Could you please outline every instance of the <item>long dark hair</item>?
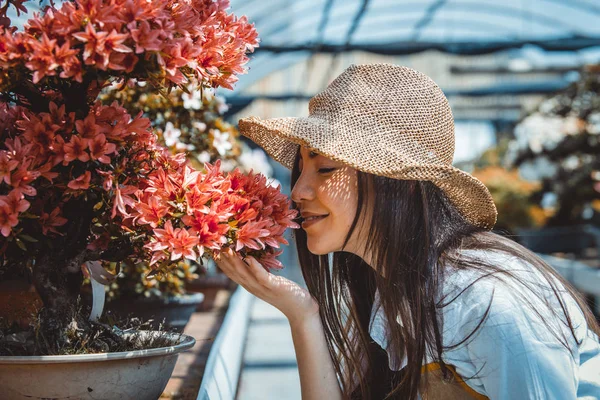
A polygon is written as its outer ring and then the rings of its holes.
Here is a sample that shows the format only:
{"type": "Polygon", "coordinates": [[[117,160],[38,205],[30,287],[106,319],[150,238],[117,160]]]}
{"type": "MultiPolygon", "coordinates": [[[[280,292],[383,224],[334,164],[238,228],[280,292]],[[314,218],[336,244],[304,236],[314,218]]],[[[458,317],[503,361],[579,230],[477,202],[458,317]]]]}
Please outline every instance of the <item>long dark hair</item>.
{"type": "MultiPolygon", "coordinates": [[[[320,314],[329,350],[342,386],[344,397],[348,399],[378,399],[391,398],[416,399],[422,380],[421,368],[427,348],[431,348],[444,376],[449,376],[449,369],[442,359],[442,352],[449,347],[442,342],[442,327],[438,320],[442,308],[452,301],[441,304],[438,295],[443,277],[444,265],[451,265],[459,269],[473,268],[491,275],[499,275],[518,282],[531,291],[531,285],[500,266],[462,257],[458,249],[483,249],[502,252],[521,258],[540,272],[558,300],[571,333],[576,340],[574,328],[560,292],[560,282],[583,310],[589,329],[600,335],[600,328],[584,299],[576,290],[537,255],[510,239],[469,224],[450,202],[441,190],[431,182],[394,179],[370,174],[357,170],[358,192],[357,212],[344,243],[345,248],[363,212],[368,209],[367,189],[374,194],[372,208],[371,225],[365,238],[367,251],[371,254],[375,269],[355,254],[343,251],[334,252],[331,264],[328,255],[315,255],[308,251],[306,232],[301,229],[294,231],[301,269],[308,289],[320,306],[320,314]],[[400,358],[406,357],[408,364],[400,371],[391,371],[388,366],[386,353],[370,339],[368,331],[370,316],[376,290],[378,290],[383,311],[388,321],[395,321],[397,315],[403,324],[390,331],[389,343],[400,358]]],[[[300,175],[298,166],[300,155],[298,151],[291,177],[292,189],[300,175]]],[[[453,344],[453,348],[469,339],[479,328],[487,316],[487,310],[476,328],[461,343],[453,344]]],[[[546,321],[550,331],[556,331],[555,321],[546,321]]],[[[568,348],[567,338],[556,332],[561,342],[568,348]]],[[[524,304],[540,315],[531,304],[524,304]]],[[[553,315],[559,317],[558,312],[550,308],[553,315]]]]}

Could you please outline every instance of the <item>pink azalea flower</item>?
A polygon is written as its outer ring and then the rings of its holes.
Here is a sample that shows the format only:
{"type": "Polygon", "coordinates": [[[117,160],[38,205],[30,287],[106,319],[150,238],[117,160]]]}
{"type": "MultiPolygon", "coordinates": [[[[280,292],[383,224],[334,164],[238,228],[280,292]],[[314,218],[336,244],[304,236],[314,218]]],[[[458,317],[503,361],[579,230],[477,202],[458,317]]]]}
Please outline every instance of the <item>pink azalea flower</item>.
{"type": "Polygon", "coordinates": [[[160,200],[158,196],[149,196],[146,203],[141,201],[136,204],[136,211],[139,212],[139,217],[137,217],[137,222],[141,224],[149,224],[153,228],[157,228],[160,223],[162,218],[167,215],[168,209],[160,200]]]}
{"type": "Polygon", "coordinates": [[[107,142],[105,134],[99,134],[94,138],[89,140],[89,144],[90,156],[92,160],[97,160],[105,164],[109,164],[111,160],[107,155],[116,152],[116,145],[113,143],[107,142]]]}
{"type": "Polygon", "coordinates": [[[266,221],[259,221],[257,222],[248,222],[241,227],[237,232],[237,239],[235,249],[237,252],[245,246],[251,249],[260,250],[265,248],[265,243],[260,239],[266,237],[270,234],[269,230],[263,228],[270,222],[266,221]]]}
{"type": "Polygon", "coordinates": [[[47,162],[36,170],[36,171],[40,173],[40,175],[48,180],[52,183],[54,179],[58,177],[60,173],[56,172],[51,172],[51,170],[53,166],[52,162],[47,162]]]}
{"type": "Polygon", "coordinates": [[[11,171],[15,170],[20,162],[13,160],[9,157],[9,153],[5,150],[0,150],[0,178],[7,184],[11,185],[11,171]]]}
{"type": "Polygon", "coordinates": [[[267,255],[263,256],[259,261],[261,264],[267,271],[272,269],[279,270],[283,268],[283,267],[282,263],[278,260],[277,261],[276,257],[283,253],[283,249],[278,251],[271,254],[267,253],[267,255]]]}
{"type": "Polygon", "coordinates": [[[4,196],[0,196],[0,205],[7,207],[10,213],[15,214],[21,213],[25,211],[30,207],[30,203],[26,200],[21,192],[17,190],[12,190],[9,194],[4,196]]]}
{"type": "Polygon", "coordinates": [[[199,239],[198,237],[190,233],[187,229],[177,228],[174,232],[174,236],[171,241],[171,262],[182,258],[193,260],[197,259],[196,253],[193,248],[198,245],[199,239]]]}
{"type": "Polygon", "coordinates": [[[42,35],[41,41],[31,40],[30,42],[32,49],[32,53],[29,61],[25,64],[27,68],[34,72],[32,80],[34,84],[37,83],[46,76],[52,76],[56,74],[55,70],[59,65],[56,61],[53,53],[57,40],[50,40],[44,32],[42,35]]]}
{"type": "Polygon", "coordinates": [[[84,63],[87,65],[96,65],[101,69],[105,70],[108,65],[108,58],[104,48],[104,42],[108,35],[108,33],[103,31],[96,31],[94,24],[88,22],[85,28],[85,31],[72,34],[72,37],[80,41],[85,43],[83,55],[84,63]]]}
{"type": "Polygon", "coordinates": [[[116,187],[113,202],[113,206],[111,216],[111,218],[115,218],[118,210],[121,215],[125,217],[130,217],[126,210],[126,206],[134,207],[136,204],[135,200],[129,195],[134,194],[137,189],[135,186],[123,186],[117,189],[116,187]]]}
{"type": "Polygon", "coordinates": [[[98,126],[96,124],[96,120],[95,116],[93,112],[92,112],[86,116],[84,120],[77,120],[75,123],[76,129],[79,134],[81,138],[90,139],[94,138],[96,135],[98,130],[98,126]]]}
{"type": "Polygon", "coordinates": [[[185,197],[187,208],[186,212],[191,215],[196,211],[208,213],[210,209],[206,204],[212,197],[211,193],[199,187],[195,187],[195,188],[189,191],[185,195],[185,197]]]}
{"type": "Polygon", "coordinates": [[[72,135],[69,143],[65,143],[63,147],[64,155],[64,160],[63,164],[66,165],[70,162],[76,159],[83,162],[87,162],[90,158],[88,153],[85,151],[88,146],[88,139],[83,138],[77,135],[72,135]]]}
{"type": "Polygon", "coordinates": [[[167,74],[167,78],[176,84],[182,84],[187,82],[187,78],[182,73],[179,69],[180,68],[187,65],[190,61],[181,55],[182,48],[180,42],[163,47],[162,53],[157,54],[157,58],[159,65],[163,67],[167,74]]]}
{"type": "Polygon", "coordinates": [[[62,68],[62,72],[58,75],[62,78],[72,78],[78,82],[82,83],[82,71],[81,64],[76,56],[79,54],[79,50],[71,48],[71,44],[69,40],[66,40],[61,47],[56,47],[54,55],[56,64],[62,68]]]}
{"type": "Polygon", "coordinates": [[[116,71],[124,71],[130,74],[134,69],[139,60],[139,57],[132,53],[112,53],[109,58],[108,67],[116,71]]]}
{"type": "Polygon", "coordinates": [[[131,36],[136,43],[135,53],[138,54],[142,53],[145,51],[160,51],[162,45],[162,41],[160,38],[162,31],[157,29],[152,29],[148,21],[144,20],[140,22],[138,29],[131,29],[131,36]]]}
{"type": "Polygon", "coordinates": [[[50,147],[50,149],[55,154],[52,158],[52,165],[54,166],[64,161],[65,155],[65,148],[64,150],[65,142],[61,135],[56,135],[53,143],[50,147]]]}
{"type": "Polygon", "coordinates": [[[16,172],[14,172],[11,178],[11,184],[13,188],[28,196],[35,196],[37,193],[36,189],[29,184],[31,183],[40,176],[40,172],[28,169],[31,163],[31,160],[28,160],[20,164],[16,172]]]}
{"type": "Polygon", "coordinates": [[[12,228],[16,226],[19,222],[17,214],[12,211],[8,205],[0,205],[0,232],[4,237],[8,237],[12,230],[12,228]]]}
{"type": "Polygon", "coordinates": [[[12,154],[13,159],[21,161],[25,159],[30,153],[33,146],[33,144],[23,144],[18,136],[13,139],[5,139],[4,144],[12,154]]]}
{"type": "Polygon", "coordinates": [[[60,215],[61,211],[59,207],[55,207],[50,214],[43,211],[39,221],[42,227],[42,232],[45,236],[50,232],[61,235],[63,234],[54,228],[56,227],[62,226],[68,222],[68,220],[60,215]]]}
{"type": "Polygon", "coordinates": [[[132,49],[128,47],[123,44],[130,36],[129,34],[119,34],[114,28],[104,39],[104,49],[107,53],[110,52],[129,53],[133,51],[132,49]]]}
{"type": "Polygon", "coordinates": [[[86,171],[86,172],[75,179],[70,181],[67,186],[72,189],[75,190],[85,190],[89,188],[91,179],[91,173],[90,171],[86,171]]]}
{"type": "Polygon", "coordinates": [[[23,131],[22,136],[29,142],[32,147],[37,146],[39,151],[40,151],[44,154],[49,150],[49,146],[53,143],[56,131],[61,127],[55,124],[50,114],[42,113],[38,116],[33,115],[25,116],[25,118],[16,122],[16,125],[23,131]]]}
{"type": "Polygon", "coordinates": [[[196,234],[199,239],[198,241],[199,249],[199,256],[203,256],[204,248],[219,249],[228,241],[225,236],[230,229],[231,229],[229,224],[222,222],[227,222],[227,217],[219,214],[214,211],[207,214],[197,211],[192,215],[187,215],[182,218],[183,223],[190,228],[190,230],[196,234]]]}

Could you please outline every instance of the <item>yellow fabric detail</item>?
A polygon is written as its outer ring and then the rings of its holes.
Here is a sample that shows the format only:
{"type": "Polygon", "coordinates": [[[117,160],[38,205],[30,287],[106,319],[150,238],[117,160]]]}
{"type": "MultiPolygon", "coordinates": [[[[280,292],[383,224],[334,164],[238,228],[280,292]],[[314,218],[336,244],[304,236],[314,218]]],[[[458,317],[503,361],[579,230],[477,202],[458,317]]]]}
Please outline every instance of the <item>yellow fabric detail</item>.
{"type": "MultiPolygon", "coordinates": [[[[479,393],[466,384],[460,375],[456,371],[454,366],[446,364],[452,373],[454,377],[456,382],[470,395],[477,400],[489,400],[489,398],[479,393]]],[[[433,362],[435,363],[431,363],[424,365],[421,369],[421,373],[429,372],[434,371],[441,370],[441,364],[433,362]]]]}

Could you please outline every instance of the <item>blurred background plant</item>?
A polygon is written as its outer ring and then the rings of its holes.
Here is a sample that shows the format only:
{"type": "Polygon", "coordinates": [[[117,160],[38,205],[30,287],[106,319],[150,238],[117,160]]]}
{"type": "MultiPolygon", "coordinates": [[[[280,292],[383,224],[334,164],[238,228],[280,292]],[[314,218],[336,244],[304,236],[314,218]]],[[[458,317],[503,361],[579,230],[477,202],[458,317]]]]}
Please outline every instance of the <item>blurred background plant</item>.
{"type": "MultiPolygon", "coordinates": [[[[539,187],[531,194],[531,199],[543,209],[548,218],[545,222],[545,226],[564,226],[585,223],[600,224],[600,160],[597,155],[600,151],[600,65],[589,65],[582,69],[581,78],[557,94],[543,101],[535,110],[520,121],[513,130],[515,138],[508,143],[504,164],[509,168],[517,168],[521,178],[531,182],[539,182],[539,187]]],[[[504,185],[511,186],[510,182],[505,180],[504,185]]]]}
{"type": "Polygon", "coordinates": [[[498,218],[495,229],[510,234],[514,234],[518,228],[533,228],[543,226],[548,218],[547,212],[538,205],[531,197],[540,189],[540,183],[528,181],[520,177],[517,169],[502,167],[502,161],[505,156],[509,143],[509,139],[504,139],[495,147],[489,149],[483,153],[479,160],[475,162],[473,174],[487,186],[491,193],[498,210],[498,218]]]}

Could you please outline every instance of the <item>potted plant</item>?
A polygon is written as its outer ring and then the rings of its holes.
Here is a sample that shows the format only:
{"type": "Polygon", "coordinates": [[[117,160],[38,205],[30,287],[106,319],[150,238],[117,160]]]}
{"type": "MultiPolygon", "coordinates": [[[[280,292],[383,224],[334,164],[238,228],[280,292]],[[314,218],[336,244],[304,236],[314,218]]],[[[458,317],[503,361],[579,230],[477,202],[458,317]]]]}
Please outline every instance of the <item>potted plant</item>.
{"type": "Polygon", "coordinates": [[[279,244],[287,244],[282,235],[286,227],[295,227],[296,210],[289,210],[289,200],[260,175],[243,175],[238,169],[226,175],[220,169],[220,161],[205,164],[206,172],[196,171],[180,156],[174,156],[158,144],[148,119],[131,115],[117,103],[104,105],[97,101],[98,93],[115,79],[126,85],[132,78],[164,90],[196,80],[199,85],[230,86],[247,59],[245,54],[257,44],[253,26],[224,12],[227,2],[198,1],[192,2],[130,0],[78,0],[48,7],[28,21],[23,32],[11,27],[5,13],[11,3],[23,12],[23,0],[15,0],[2,7],[0,45],[0,257],[0,278],[8,275],[29,277],[41,301],[42,309],[26,331],[7,323],[0,336],[0,388],[3,398],[157,398],[173,369],[177,353],[194,345],[194,338],[171,333],[123,330],[104,321],[89,320],[87,312],[78,306],[79,293],[85,273],[95,282],[109,281],[108,263],[147,262],[154,272],[166,274],[181,260],[214,257],[224,247],[258,258],[267,269],[282,266],[276,259],[279,244]],[[36,385],[30,385],[31,376],[36,376],[36,385]]]}

